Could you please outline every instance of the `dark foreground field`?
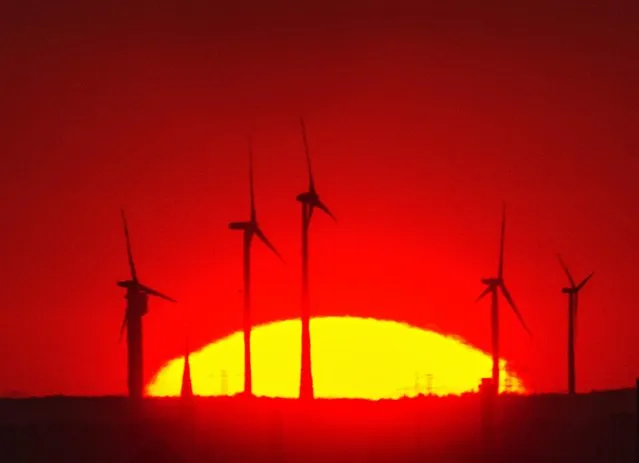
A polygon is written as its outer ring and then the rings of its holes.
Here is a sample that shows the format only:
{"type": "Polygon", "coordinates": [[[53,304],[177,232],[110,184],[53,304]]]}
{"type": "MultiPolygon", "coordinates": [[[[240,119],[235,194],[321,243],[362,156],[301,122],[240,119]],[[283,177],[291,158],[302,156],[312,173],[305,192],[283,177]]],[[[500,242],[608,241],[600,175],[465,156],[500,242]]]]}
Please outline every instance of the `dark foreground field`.
{"type": "Polygon", "coordinates": [[[574,397],[546,395],[524,397],[504,396],[500,398],[496,440],[489,448],[483,439],[479,396],[440,398],[431,397],[377,402],[342,400],[318,400],[310,405],[286,400],[260,399],[250,401],[240,398],[196,398],[189,404],[177,399],[148,399],[136,406],[123,398],[58,398],[0,400],[0,461],[5,462],[238,462],[336,463],[341,462],[464,462],[477,461],[532,462],[636,462],[635,443],[637,434],[634,390],[590,394],[574,397]]]}

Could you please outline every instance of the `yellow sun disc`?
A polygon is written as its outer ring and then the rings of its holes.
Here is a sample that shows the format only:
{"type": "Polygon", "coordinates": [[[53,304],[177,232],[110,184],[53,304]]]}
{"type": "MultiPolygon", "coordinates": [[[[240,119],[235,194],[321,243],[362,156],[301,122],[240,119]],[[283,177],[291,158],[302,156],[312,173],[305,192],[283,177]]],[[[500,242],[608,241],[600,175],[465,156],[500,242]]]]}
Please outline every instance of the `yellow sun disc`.
{"type": "MultiPolygon", "coordinates": [[[[491,376],[492,361],[490,356],[457,338],[391,321],[352,317],[322,317],[311,319],[312,365],[315,396],[325,398],[343,398],[382,399],[431,393],[438,395],[458,394],[476,390],[482,378],[491,376]]],[[[301,323],[298,319],[282,321],[254,327],[252,334],[253,393],[258,396],[289,398],[299,397],[301,323]]],[[[191,354],[190,361],[193,393],[202,396],[234,395],[243,391],[243,333],[237,332],[227,337],[212,343],[191,354]]],[[[184,363],[181,357],[170,361],[157,373],[147,387],[147,394],[151,396],[177,396],[180,392],[184,363]]],[[[507,389],[512,392],[525,392],[522,381],[506,368],[506,361],[500,360],[501,390],[507,389]]]]}

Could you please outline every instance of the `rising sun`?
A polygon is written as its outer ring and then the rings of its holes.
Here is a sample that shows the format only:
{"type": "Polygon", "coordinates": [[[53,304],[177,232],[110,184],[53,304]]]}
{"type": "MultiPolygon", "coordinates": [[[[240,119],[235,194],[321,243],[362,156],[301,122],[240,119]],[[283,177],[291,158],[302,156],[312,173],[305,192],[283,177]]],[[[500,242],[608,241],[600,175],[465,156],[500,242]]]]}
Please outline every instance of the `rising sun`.
{"type": "MultiPolygon", "coordinates": [[[[391,321],[351,317],[322,317],[311,319],[313,376],[316,397],[380,399],[431,393],[439,395],[456,394],[476,390],[482,378],[490,376],[492,362],[490,356],[457,338],[391,321]]],[[[258,396],[293,398],[298,396],[300,361],[300,337],[301,325],[299,320],[285,320],[255,327],[252,333],[253,392],[258,396]]],[[[202,396],[233,395],[241,392],[243,385],[243,337],[240,331],[212,343],[191,354],[190,359],[193,393],[202,396]]],[[[180,392],[184,362],[182,357],[168,362],[155,376],[146,388],[149,396],[177,396],[180,392]]],[[[522,381],[508,369],[503,359],[500,363],[502,382],[499,388],[521,393],[525,391],[522,381]]]]}

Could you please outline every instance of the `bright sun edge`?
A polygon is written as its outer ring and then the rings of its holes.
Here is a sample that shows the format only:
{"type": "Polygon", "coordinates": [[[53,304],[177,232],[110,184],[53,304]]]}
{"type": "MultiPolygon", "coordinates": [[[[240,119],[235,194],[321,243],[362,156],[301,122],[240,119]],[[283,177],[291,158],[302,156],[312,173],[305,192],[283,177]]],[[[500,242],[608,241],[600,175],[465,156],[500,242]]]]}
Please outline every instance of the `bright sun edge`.
{"type": "MultiPolygon", "coordinates": [[[[490,376],[492,364],[490,355],[471,345],[459,337],[422,329],[397,321],[355,317],[318,317],[311,319],[313,368],[316,397],[321,398],[397,399],[426,393],[426,371],[432,374],[432,393],[436,395],[455,395],[476,391],[482,378],[490,376]],[[423,352],[439,352],[436,356],[424,356],[423,352]],[[421,384],[421,391],[414,387],[417,379],[421,384]],[[416,379],[415,373],[422,373],[416,379]]],[[[299,385],[300,346],[300,319],[291,319],[257,326],[252,331],[253,384],[255,396],[286,398],[296,398],[299,385]]],[[[194,394],[202,396],[231,396],[241,392],[243,385],[243,332],[236,332],[190,353],[190,363],[194,394]]],[[[163,397],[179,395],[184,363],[183,356],[166,363],[147,385],[146,392],[148,396],[163,397]]],[[[506,360],[500,359],[501,380],[500,390],[519,394],[527,392],[523,382],[509,367],[506,360]]]]}

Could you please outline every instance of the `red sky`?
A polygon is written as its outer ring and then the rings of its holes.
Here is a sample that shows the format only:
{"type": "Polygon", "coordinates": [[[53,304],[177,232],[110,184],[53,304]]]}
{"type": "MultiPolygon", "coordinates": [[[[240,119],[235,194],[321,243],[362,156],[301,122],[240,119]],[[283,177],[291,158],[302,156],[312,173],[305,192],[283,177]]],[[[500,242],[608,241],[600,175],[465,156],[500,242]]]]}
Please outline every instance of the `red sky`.
{"type": "Polygon", "coordinates": [[[535,336],[531,341],[504,305],[502,351],[537,391],[565,390],[567,302],[560,290],[566,282],[554,254],[560,251],[578,279],[595,269],[596,275],[581,294],[577,349],[579,390],[630,386],[639,372],[638,313],[633,295],[639,256],[638,191],[639,15],[636,7],[591,6],[553,7],[415,7],[399,2],[292,7],[208,6],[192,2],[160,9],[43,5],[23,1],[0,12],[0,105],[3,109],[0,165],[2,308],[0,312],[0,394],[105,394],[125,392],[125,344],[116,343],[125,301],[115,281],[129,276],[118,208],[126,206],[141,280],[181,301],[176,307],[154,300],[144,321],[147,375],[182,350],[184,313],[193,320],[192,340],[197,347],[241,328],[241,237],[227,229],[227,222],[248,218],[246,135],[254,138],[258,214],[264,230],[286,258],[284,266],[256,242],[254,254],[254,315],[257,323],[299,316],[299,209],[294,197],[307,186],[298,117],[306,117],[319,192],[340,220],[337,225],[318,214],[311,231],[311,294],[315,315],[355,315],[394,319],[459,335],[485,350],[490,347],[489,302],[473,303],[482,290],[479,279],[496,273],[501,201],[508,201],[505,279],[535,336]]]}

